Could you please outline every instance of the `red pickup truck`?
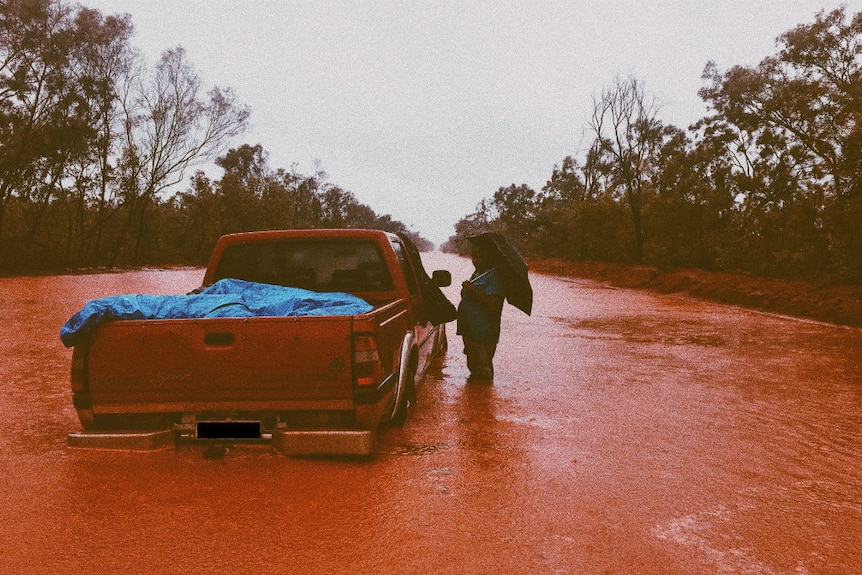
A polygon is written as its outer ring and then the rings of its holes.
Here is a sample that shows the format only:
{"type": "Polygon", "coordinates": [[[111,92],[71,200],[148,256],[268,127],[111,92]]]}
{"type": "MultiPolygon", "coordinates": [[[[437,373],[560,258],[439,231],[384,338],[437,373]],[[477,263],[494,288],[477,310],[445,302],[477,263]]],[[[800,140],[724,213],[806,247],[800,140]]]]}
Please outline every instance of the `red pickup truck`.
{"type": "Polygon", "coordinates": [[[376,430],[383,423],[403,424],[417,385],[434,359],[446,351],[445,323],[453,319],[454,308],[438,288],[451,284],[451,274],[443,269],[427,275],[415,246],[404,236],[369,230],[294,230],[240,233],[223,236],[214,247],[201,289],[227,278],[321,292],[351,293],[374,307],[365,314],[288,317],[221,317],[108,321],[100,324],[85,340],[74,345],[71,374],[73,402],[84,430],[69,435],[69,446],[152,448],[184,438],[223,441],[270,440],[277,449],[290,454],[373,453],[376,448],[376,430]]]}

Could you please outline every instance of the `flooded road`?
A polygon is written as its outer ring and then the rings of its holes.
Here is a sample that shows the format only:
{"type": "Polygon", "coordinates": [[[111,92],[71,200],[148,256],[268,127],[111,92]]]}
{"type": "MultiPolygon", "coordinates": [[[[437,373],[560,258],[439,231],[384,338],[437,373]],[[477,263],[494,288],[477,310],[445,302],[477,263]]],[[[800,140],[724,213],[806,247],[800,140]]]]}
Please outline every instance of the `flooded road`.
{"type": "MultiPolygon", "coordinates": [[[[199,285],[202,270],[172,270],[98,275],[0,279],[0,573],[311,573],[854,574],[862,568],[862,330],[796,320],[691,299],[609,288],[593,282],[532,276],[536,298],[532,318],[506,306],[493,386],[467,386],[465,362],[451,323],[449,354],[419,388],[418,404],[404,428],[382,431],[379,456],[370,461],[286,458],[265,445],[232,447],[221,459],[206,459],[203,446],[187,444],[154,453],[100,452],[68,449],[65,435],[79,429],[67,381],[71,353],[58,340],[59,327],[89,299],[120,293],[183,293],[199,285]]],[[[472,271],[468,260],[430,253],[425,267],[451,269],[454,284],[447,294],[457,303],[459,284],[472,271]]]]}

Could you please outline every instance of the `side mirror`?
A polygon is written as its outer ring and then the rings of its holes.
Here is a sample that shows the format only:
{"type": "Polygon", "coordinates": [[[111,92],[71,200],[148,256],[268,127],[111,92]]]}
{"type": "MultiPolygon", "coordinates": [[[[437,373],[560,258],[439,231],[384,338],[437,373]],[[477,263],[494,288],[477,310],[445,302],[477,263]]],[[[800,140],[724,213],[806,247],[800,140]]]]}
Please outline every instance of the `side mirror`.
{"type": "Polygon", "coordinates": [[[435,270],[432,274],[432,282],[435,286],[440,287],[446,287],[451,285],[452,281],[450,272],[446,270],[435,270]]]}

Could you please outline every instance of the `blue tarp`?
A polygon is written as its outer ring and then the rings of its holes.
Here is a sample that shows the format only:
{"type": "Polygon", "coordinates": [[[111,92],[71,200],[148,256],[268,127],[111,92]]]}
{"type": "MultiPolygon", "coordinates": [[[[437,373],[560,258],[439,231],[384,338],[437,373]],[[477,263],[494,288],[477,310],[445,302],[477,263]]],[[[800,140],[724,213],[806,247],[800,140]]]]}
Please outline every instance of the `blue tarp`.
{"type": "Polygon", "coordinates": [[[115,320],[178,319],[228,317],[274,317],[353,315],[369,312],[374,308],[362,299],[347,293],[319,292],[225,278],[213,284],[197,294],[187,295],[146,295],[136,294],[111,296],[90,301],[64,324],[60,331],[60,339],[67,348],[84,342],[101,322],[115,320]]]}

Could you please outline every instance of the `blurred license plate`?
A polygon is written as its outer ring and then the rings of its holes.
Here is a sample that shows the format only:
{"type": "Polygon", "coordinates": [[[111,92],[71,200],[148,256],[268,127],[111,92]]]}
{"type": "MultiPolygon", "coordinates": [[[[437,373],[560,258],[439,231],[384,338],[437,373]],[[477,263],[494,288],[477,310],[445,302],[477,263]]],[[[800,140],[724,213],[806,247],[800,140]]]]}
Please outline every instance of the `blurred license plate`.
{"type": "Polygon", "coordinates": [[[197,421],[196,436],[199,439],[261,439],[261,423],[258,421],[233,421],[229,422],[219,421],[197,421]]]}

